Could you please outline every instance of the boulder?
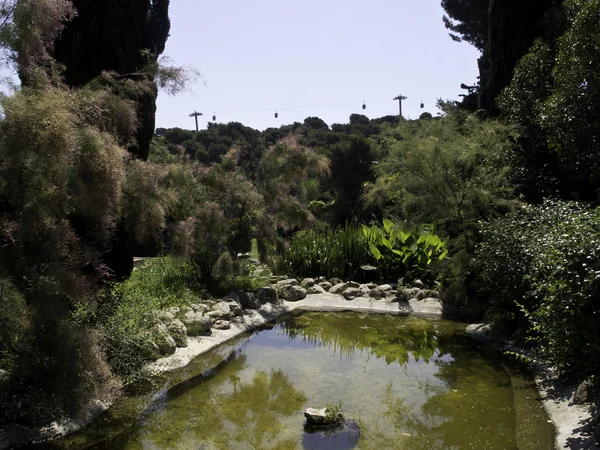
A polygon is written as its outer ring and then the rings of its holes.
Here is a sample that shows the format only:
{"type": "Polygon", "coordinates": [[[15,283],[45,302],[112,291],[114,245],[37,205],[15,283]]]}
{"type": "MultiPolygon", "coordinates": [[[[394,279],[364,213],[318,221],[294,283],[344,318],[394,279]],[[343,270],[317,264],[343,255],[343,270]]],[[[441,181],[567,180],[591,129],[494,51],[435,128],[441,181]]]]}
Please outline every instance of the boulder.
{"type": "Polygon", "coordinates": [[[347,300],[351,300],[357,297],[361,296],[361,294],[362,294],[360,289],[356,287],[349,287],[342,292],[342,296],[347,300]]]}
{"type": "Polygon", "coordinates": [[[261,304],[258,298],[251,292],[238,291],[237,293],[239,297],[241,306],[248,309],[252,309],[257,310],[261,308],[261,304]]]}
{"type": "Polygon", "coordinates": [[[593,402],[596,389],[595,377],[592,376],[580,383],[575,392],[573,398],[573,403],[578,405],[593,402]]]}
{"type": "Polygon", "coordinates": [[[260,301],[255,297],[253,293],[247,293],[248,299],[248,309],[251,309],[256,310],[260,309],[261,305],[260,301]]]}
{"type": "Polygon", "coordinates": [[[140,350],[142,351],[141,355],[144,359],[153,360],[157,359],[165,355],[162,355],[158,346],[153,340],[152,331],[147,331],[143,333],[145,342],[143,343],[145,344],[140,350]]]}
{"type": "Polygon", "coordinates": [[[210,317],[206,315],[199,312],[192,311],[188,311],[183,317],[182,322],[186,327],[188,336],[195,336],[204,335],[210,332],[211,325],[211,321],[210,317]]]}
{"type": "Polygon", "coordinates": [[[377,284],[373,283],[369,283],[365,285],[367,286],[370,290],[375,289],[379,286],[377,284]]]}
{"type": "Polygon", "coordinates": [[[425,288],[425,284],[419,279],[417,279],[412,282],[412,287],[413,287],[421,289],[425,288]]]}
{"type": "Polygon", "coordinates": [[[417,295],[420,290],[419,288],[414,288],[410,287],[412,288],[405,288],[404,291],[408,294],[410,298],[416,298],[417,295]]]}
{"type": "Polygon", "coordinates": [[[343,282],[345,283],[340,283],[336,284],[330,288],[328,292],[334,294],[342,294],[348,287],[349,286],[347,282],[343,282]]]}
{"type": "Polygon", "coordinates": [[[370,292],[371,290],[367,285],[361,284],[358,289],[359,289],[361,293],[360,296],[363,297],[369,297],[370,292]]]}
{"type": "Polygon", "coordinates": [[[269,303],[273,304],[277,304],[279,301],[279,297],[277,291],[274,287],[270,286],[265,286],[258,289],[255,294],[260,303],[263,304],[269,303]]]}
{"type": "Polygon", "coordinates": [[[160,355],[170,355],[176,352],[176,344],[173,338],[169,333],[166,325],[160,323],[154,326],[152,335],[153,341],[157,348],[160,355]]]}
{"type": "Polygon", "coordinates": [[[188,343],[187,338],[187,329],[181,320],[177,319],[172,319],[167,325],[167,329],[170,335],[173,339],[177,347],[187,347],[188,343]]]}
{"type": "Polygon", "coordinates": [[[300,286],[306,288],[307,288],[311,287],[315,285],[315,280],[312,278],[305,278],[300,282],[300,286]]]}
{"type": "Polygon", "coordinates": [[[283,288],[281,292],[281,298],[288,301],[293,302],[301,300],[306,298],[307,293],[306,289],[299,286],[293,285],[288,285],[283,288]]]}
{"type": "Polygon", "coordinates": [[[383,284],[378,286],[377,286],[369,292],[369,296],[372,298],[377,299],[382,299],[387,297],[392,291],[392,286],[389,284],[383,284]]]}
{"type": "Polygon", "coordinates": [[[342,414],[339,408],[331,408],[327,407],[325,408],[308,408],[304,410],[304,415],[306,419],[306,424],[310,426],[324,426],[322,425],[333,426],[342,423],[344,419],[342,414]]]}
{"type": "Polygon", "coordinates": [[[419,290],[414,297],[415,298],[418,300],[422,300],[428,297],[428,291],[426,290],[419,290]]]}
{"type": "Polygon", "coordinates": [[[374,289],[369,292],[369,297],[376,299],[383,299],[387,297],[388,293],[389,292],[384,291],[376,290],[378,289],[374,289]]]}
{"type": "Polygon", "coordinates": [[[224,300],[231,300],[237,303],[242,306],[241,300],[237,292],[235,291],[231,291],[231,292],[227,294],[224,298],[226,299],[224,300]]]}
{"type": "Polygon", "coordinates": [[[229,305],[227,302],[220,302],[214,306],[212,311],[208,312],[207,315],[213,319],[222,319],[227,320],[234,316],[229,305]]]}
{"type": "Polygon", "coordinates": [[[230,329],[230,322],[226,320],[218,320],[213,324],[213,328],[216,329],[221,330],[225,330],[230,329]]]}
{"type": "MultiPolygon", "coordinates": [[[[163,310],[156,312],[156,313],[155,317],[159,320],[163,322],[167,323],[172,320],[175,319],[175,314],[168,310],[163,310]]],[[[178,308],[174,308],[178,310],[180,309],[178,308]]]]}
{"type": "Polygon", "coordinates": [[[353,281],[348,281],[348,287],[351,287],[356,288],[360,287],[360,283],[353,281]]]}
{"type": "Polygon", "coordinates": [[[329,291],[333,285],[332,284],[331,282],[327,281],[322,281],[317,284],[325,290],[325,291],[329,291]]]}
{"type": "Polygon", "coordinates": [[[326,293],[326,290],[322,287],[319,285],[315,285],[313,286],[308,288],[307,291],[308,294],[321,294],[326,293]]]}
{"type": "Polygon", "coordinates": [[[225,301],[229,306],[230,310],[234,317],[235,316],[242,316],[243,314],[243,310],[240,305],[236,302],[232,300],[225,299],[225,301]]]}
{"type": "Polygon", "coordinates": [[[269,279],[270,282],[275,283],[279,281],[287,279],[288,278],[284,276],[280,276],[272,275],[269,279]]]}
{"type": "Polygon", "coordinates": [[[344,281],[338,278],[332,278],[328,281],[330,281],[332,285],[340,284],[344,281]]]}
{"type": "Polygon", "coordinates": [[[290,285],[297,285],[299,284],[297,280],[292,278],[288,278],[283,280],[277,281],[276,285],[279,287],[282,287],[290,285]]]}
{"type": "Polygon", "coordinates": [[[375,289],[376,291],[383,292],[387,292],[392,290],[392,286],[389,284],[381,284],[383,285],[376,286],[375,289]]]}
{"type": "Polygon", "coordinates": [[[204,313],[205,313],[210,310],[210,308],[207,304],[201,303],[195,303],[190,305],[193,310],[197,312],[204,313]]]}
{"type": "Polygon", "coordinates": [[[179,314],[181,310],[180,309],[179,307],[171,307],[164,310],[168,313],[172,314],[174,318],[177,314],[179,314]]]}

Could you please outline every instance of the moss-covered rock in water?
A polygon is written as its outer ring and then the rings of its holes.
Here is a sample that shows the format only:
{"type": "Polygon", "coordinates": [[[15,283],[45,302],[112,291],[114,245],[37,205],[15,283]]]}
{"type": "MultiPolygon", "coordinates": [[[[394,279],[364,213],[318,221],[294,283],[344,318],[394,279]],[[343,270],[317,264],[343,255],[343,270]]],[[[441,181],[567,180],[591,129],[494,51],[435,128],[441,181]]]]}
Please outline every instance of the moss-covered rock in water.
{"type": "Polygon", "coordinates": [[[334,426],[343,422],[344,418],[340,406],[332,406],[328,405],[327,407],[318,409],[316,408],[305,408],[304,415],[307,421],[307,425],[312,426],[334,426]]]}

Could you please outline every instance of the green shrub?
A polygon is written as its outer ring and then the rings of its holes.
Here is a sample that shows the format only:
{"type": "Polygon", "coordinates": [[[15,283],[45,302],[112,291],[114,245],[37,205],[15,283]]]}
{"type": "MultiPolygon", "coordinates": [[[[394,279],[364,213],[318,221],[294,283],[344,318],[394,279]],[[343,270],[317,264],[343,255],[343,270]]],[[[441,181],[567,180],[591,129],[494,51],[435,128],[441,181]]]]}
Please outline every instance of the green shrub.
{"type": "Polygon", "coordinates": [[[24,298],[18,290],[14,287],[10,281],[0,278],[0,369],[10,371],[13,363],[19,351],[21,344],[21,340],[26,329],[28,320],[28,309],[24,298]]]}
{"type": "Polygon", "coordinates": [[[129,279],[112,285],[106,293],[106,299],[100,311],[101,327],[104,333],[104,345],[109,363],[113,371],[126,383],[133,381],[140,376],[143,366],[154,357],[151,342],[151,335],[147,332],[151,327],[150,312],[173,306],[185,306],[197,300],[199,296],[205,295],[204,288],[197,282],[198,278],[191,263],[174,259],[170,257],[148,260],[143,266],[133,271],[129,279]]]}
{"type": "Polygon", "coordinates": [[[528,207],[518,213],[482,226],[483,243],[478,246],[471,270],[476,278],[476,287],[481,298],[489,298],[489,317],[513,325],[518,324],[528,329],[539,353],[558,367],[585,376],[600,370],[600,332],[595,319],[600,315],[600,208],[591,209],[575,202],[546,202],[541,205],[528,207]]]}

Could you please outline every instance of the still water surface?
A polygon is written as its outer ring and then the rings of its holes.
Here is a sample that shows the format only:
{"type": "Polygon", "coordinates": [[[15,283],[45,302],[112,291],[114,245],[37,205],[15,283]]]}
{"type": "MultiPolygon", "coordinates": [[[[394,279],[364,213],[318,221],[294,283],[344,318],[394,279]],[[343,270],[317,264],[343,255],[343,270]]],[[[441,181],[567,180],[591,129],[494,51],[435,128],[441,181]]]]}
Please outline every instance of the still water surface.
{"type": "Polygon", "coordinates": [[[158,392],[126,398],[90,426],[61,442],[52,444],[52,448],[129,450],[180,449],[384,449],[536,449],[553,449],[554,431],[540,403],[532,381],[498,354],[474,343],[464,333],[465,324],[450,321],[349,313],[306,313],[279,320],[276,324],[233,340],[195,360],[192,364],[163,378],[158,392]],[[305,434],[303,411],[305,407],[322,407],[327,404],[340,405],[346,417],[355,420],[360,429],[360,439],[342,434],[305,434]]]}

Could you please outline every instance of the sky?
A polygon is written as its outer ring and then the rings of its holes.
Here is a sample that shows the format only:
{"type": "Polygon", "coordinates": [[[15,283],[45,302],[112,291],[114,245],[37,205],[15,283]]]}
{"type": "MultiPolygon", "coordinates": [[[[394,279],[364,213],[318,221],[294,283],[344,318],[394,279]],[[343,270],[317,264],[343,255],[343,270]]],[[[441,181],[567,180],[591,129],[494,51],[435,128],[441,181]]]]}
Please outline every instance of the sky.
{"type": "Polygon", "coordinates": [[[398,102],[392,99],[400,94],[407,97],[402,106],[404,117],[416,119],[424,111],[437,115],[436,99],[459,99],[461,83],[472,84],[476,83],[478,50],[466,43],[457,43],[450,38],[442,20],[443,12],[439,0],[308,0],[290,2],[282,0],[223,0],[219,1],[173,0],[170,7],[171,29],[165,52],[174,65],[196,68],[202,75],[187,91],[172,97],[162,91],[157,98],[156,127],[195,129],[194,118],[188,115],[195,111],[204,113],[198,120],[200,129],[204,129],[215,114],[217,123],[235,121],[259,130],[303,121],[308,116],[318,116],[327,123],[347,123],[350,114],[359,113],[374,118],[398,113],[398,102]]]}

